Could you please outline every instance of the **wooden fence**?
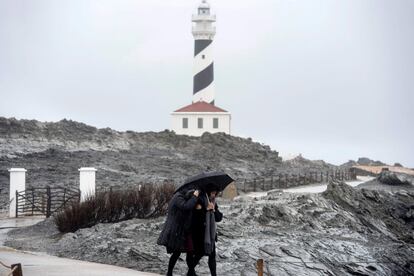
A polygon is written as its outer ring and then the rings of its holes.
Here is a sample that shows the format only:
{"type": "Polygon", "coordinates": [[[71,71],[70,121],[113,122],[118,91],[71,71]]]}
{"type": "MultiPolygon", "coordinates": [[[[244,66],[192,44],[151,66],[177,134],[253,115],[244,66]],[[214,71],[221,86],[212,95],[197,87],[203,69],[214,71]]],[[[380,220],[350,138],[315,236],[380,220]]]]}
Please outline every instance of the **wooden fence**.
{"type": "Polygon", "coordinates": [[[283,189],[305,185],[321,183],[326,183],[330,180],[334,180],[347,181],[356,179],[356,174],[351,171],[337,170],[335,171],[315,172],[311,172],[300,174],[282,174],[282,173],[266,178],[257,178],[250,180],[245,179],[242,181],[237,181],[237,187],[239,191],[248,192],[266,191],[276,189],[283,189]]]}
{"type": "Polygon", "coordinates": [[[56,188],[47,187],[43,188],[29,188],[25,190],[20,192],[16,191],[16,217],[23,216],[44,215],[49,218],[53,213],[58,212],[62,210],[68,205],[74,202],[79,202],[80,198],[80,193],[79,189],[67,188],[56,188]]]}

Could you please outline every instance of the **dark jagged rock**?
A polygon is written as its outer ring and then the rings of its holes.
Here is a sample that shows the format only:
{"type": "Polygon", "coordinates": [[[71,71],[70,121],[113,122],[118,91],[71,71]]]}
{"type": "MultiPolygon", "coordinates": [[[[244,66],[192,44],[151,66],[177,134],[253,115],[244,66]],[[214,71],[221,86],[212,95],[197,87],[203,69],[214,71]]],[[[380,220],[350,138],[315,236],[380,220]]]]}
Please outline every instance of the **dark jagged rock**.
{"type": "MultiPolygon", "coordinates": [[[[414,275],[414,219],[414,192],[392,193],[353,188],[343,183],[330,183],[327,190],[321,194],[304,194],[274,193],[260,200],[252,200],[247,197],[231,202],[224,201],[219,203],[224,214],[224,221],[218,224],[219,240],[217,244],[218,275],[257,275],[254,264],[259,257],[265,259],[265,272],[271,275],[380,275],[414,275]]],[[[160,218],[153,220],[132,220],[114,224],[100,224],[88,229],[83,229],[62,236],[54,231],[50,220],[40,225],[12,231],[6,244],[16,248],[46,251],[54,255],[119,265],[151,272],[165,273],[169,256],[165,252],[165,248],[156,245],[156,240],[164,219],[160,218]]],[[[181,260],[176,267],[178,275],[184,275],[186,270],[185,261],[181,260]]],[[[201,275],[208,275],[208,268],[204,259],[197,271],[201,275]]]]}
{"type": "Polygon", "coordinates": [[[414,186],[414,175],[410,175],[408,174],[395,172],[389,171],[382,171],[378,177],[377,176],[378,181],[385,184],[392,185],[410,185],[414,186]]]}
{"type": "Polygon", "coordinates": [[[392,171],[384,170],[374,179],[359,185],[358,187],[373,190],[383,190],[393,192],[414,191],[414,175],[400,172],[396,172],[392,171]]]}

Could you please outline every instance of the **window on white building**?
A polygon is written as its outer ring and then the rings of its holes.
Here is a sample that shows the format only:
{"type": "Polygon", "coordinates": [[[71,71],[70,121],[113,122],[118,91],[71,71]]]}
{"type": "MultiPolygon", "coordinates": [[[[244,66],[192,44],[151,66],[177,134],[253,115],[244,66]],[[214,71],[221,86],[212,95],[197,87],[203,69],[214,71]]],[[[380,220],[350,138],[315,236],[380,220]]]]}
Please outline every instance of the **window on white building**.
{"type": "Polygon", "coordinates": [[[182,128],[187,129],[188,127],[188,118],[183,118],[182,121],[182,128]]]}
{"type": "Polygon", "coordinates": [[[219,119],[217,118],[213,118],[213,127],[214,129],[218,129],[219,127],[219,119]]]}
{"type": "Polygon", "coordinates": [[[198,128],[202,129],[203,127],[203,118],[198,118],[198,128]]]}

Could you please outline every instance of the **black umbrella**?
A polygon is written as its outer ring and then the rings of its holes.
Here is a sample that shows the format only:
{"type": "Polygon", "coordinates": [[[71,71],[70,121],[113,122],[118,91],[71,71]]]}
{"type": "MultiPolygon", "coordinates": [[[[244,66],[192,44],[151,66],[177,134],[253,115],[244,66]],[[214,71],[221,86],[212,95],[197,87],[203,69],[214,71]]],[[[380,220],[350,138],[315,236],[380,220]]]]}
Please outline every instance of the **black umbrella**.
{"type": "Polygon", "coordinates": [[[229,175],[221,171],[215,171],[211,172],[204,172],[186,179],[183,185],[180,186],[174,193],[185,191],[192,189],[198,189],[206,192],[207,191],[217,189],[218,192],[223,191],[226,187],[228,185],[234,181],[229,175]]]}

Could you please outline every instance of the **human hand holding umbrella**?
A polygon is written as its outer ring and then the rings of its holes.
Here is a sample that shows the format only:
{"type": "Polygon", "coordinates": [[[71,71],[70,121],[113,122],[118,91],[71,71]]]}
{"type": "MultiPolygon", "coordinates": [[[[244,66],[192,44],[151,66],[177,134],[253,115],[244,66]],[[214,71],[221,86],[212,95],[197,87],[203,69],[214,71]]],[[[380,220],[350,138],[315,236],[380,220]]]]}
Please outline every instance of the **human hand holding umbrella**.
{"type": "Polygon", "coordinates": [[[207,207],[207,211],[213,210],[214,212],[215,207],[215,203],[211,202],[209,202],[207,207]]]}

